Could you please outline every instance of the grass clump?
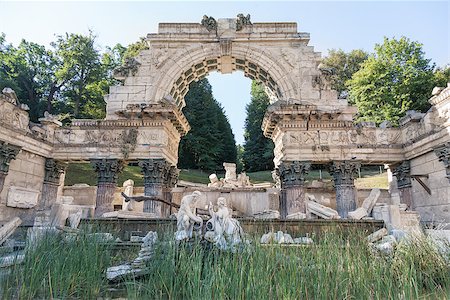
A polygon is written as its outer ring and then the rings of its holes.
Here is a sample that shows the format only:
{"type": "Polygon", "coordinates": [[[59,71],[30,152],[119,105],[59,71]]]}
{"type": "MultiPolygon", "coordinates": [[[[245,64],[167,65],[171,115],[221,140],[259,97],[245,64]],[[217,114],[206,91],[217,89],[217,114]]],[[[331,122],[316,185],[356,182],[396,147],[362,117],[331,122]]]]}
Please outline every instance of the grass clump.
{"type": "Polygon", "coordinates": [[[50,299],[54,298],[65,299],[69,298],[84,299],[94,299],[100,296],[106,291],[107,283],[104,278],[104,271],[109,266],[110,256],[110,246],[106,243],[102,242],[86,233],[82,233],[76,238],[63,238],[62,234],[52,233],[40,238],[39,242],[34,245],[27,245],[25,252],[25,259],[23,263],[14,266],[11,273],[3,283],[3,299],[50,299]]]}

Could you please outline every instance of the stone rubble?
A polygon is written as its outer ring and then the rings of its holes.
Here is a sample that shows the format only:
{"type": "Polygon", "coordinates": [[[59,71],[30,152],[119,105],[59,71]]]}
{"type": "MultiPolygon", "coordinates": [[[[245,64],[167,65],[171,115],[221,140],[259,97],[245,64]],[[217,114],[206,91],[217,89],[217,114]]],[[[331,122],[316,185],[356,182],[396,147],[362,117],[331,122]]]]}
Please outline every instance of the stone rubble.
{"type": "Polygon", "coordinates": [[[281,232],[283,231],[279,231],[275,233],[274,232],[270,232],[262,235],[261,239],[260,240],[260,244],[312,244],[313,242],[312,238],[306,237],[292,238],[291,234],[285,233],[281,232]]]}
{"type": "Polygon", "coordinates": [[[139,252],[138,256],[130,263],[117,266],[109,267],[106,272],[106,276],[108,280],[112,281],[116,281],[126,276],[131,276],[135,278],[144,275],[149,272],[145,269],[151,261],[153,257],[155,245],[158,241],[158,237],[157,232],[149,231],[146,236],[142,238],[143,243],[139,252]]]}

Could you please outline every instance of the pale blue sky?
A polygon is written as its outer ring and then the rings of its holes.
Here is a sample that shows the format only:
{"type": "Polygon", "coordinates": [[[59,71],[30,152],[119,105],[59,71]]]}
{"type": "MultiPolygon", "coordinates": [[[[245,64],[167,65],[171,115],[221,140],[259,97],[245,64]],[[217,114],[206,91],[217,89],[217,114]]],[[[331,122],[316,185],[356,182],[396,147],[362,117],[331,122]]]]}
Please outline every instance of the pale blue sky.
{"type": "MultiPolygon", "coordinates": [[[[199,22],[204,14],[219,18],[233,18],[239,13],[250,14],[252,22],[261,22],[292,21],[297,22],[299,31],[311,33],[310,45],[325,56],[328,48],[341,48],[347,51],[359,48],[368,51],[372,51],[374,44],[382,42],[384,36],[391,37],[405,36],[423,43],[426,56],[438,65],[442,66],[450,62],[450,40],[449,36],[450,20],[450,1],[364,1],[332,2],[318,1],[314,2],[300,1],[279,2],[263,1],[240,2],[236,1],[219,2],[215,1],[191,2],[152,2],[147,1],[131,2],[92,2],[88,1],[74,2],[16,2],[0,0],[0,31],[6,34],[7,41],[17,45],[22,38],[48,46],[55,36],[66,32],[85,33],[90,29],[96,33],[100,47],[111,46],[117,43],[127,45],[152,32],[157,32],[158,22],[199,22]]],[[[243,126],[245,118],[245,106],[250,100],[250,81],[237,72],[227,75],[213,73],[208,77],[213,87],[214,96],[222,103],[232,126],[237,142],[243,144],[243,126]]]]}

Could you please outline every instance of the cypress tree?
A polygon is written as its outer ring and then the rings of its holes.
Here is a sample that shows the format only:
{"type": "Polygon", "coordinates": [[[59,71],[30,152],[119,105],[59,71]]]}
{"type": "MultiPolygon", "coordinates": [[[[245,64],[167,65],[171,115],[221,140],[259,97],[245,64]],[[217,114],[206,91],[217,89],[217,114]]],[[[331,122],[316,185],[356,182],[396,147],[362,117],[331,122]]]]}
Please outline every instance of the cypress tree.
{"type": "Polygon", "coordinates": [[[265,93],[263,85],[253,80],[251,90],[251,102],[246,107],[247,116],[245,122],[245,130],[244,139],[245,137],[243,159],[244,169],[249,172],[267,170],[271,170],[274,168],[273,159],[273,150],[274,146],[272,141],[264,136],[261,127],[263,118],[269,104],[269,99],[266,93],[265,93]]]}
{"type": "Polygon", "coordinates": [[[186,106],[183,111],[191,127],[190,132],[181,140],[179,150],[179,168],[183,168],[200,169],[208,171],[215,171],[223,169],[222,162],[230,162],[235,163],[237,155],[234,136],[227,118],[221,105],[213,98],[211,86],[206,78],[199,81],[191,83],[189,91],[185,96],[186,106]]]}

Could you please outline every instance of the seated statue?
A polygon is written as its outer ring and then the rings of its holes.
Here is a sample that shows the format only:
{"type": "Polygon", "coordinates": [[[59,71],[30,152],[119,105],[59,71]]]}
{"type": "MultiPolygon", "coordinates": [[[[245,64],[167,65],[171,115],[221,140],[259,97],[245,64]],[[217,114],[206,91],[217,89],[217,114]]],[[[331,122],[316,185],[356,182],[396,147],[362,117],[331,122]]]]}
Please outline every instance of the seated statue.
{"type": "Polygon", "coordinates": [[[177,241],[186,240],[192,238],[193,233],[194,225],[199,224],[199,227],[201,227],[203,223],[203,219],[195,215],[194,211],[196,202],[201,195],[200,191],[194,191],[192,194],[184,196],[181,201],[180,207],[176,216],[177,218],[177,231],[175,235],[177,241]]]}
{"type": "Polygon", "coordinates": [[[218,208],[215,212],[211,201],[209,207],[209,211],[211,218],[207,223],[205,228],[209,231],[205,233],[205,238],[219,247],[219,249],[225,250],[229,248],[233,248],[238,244],[242,242],[243,231],[238,221],[232,217],[231,213],[226,204],[226,199],[223,197],[219,197],[217,201],[218,208]]]}

